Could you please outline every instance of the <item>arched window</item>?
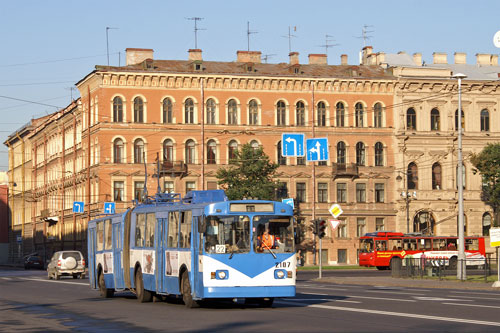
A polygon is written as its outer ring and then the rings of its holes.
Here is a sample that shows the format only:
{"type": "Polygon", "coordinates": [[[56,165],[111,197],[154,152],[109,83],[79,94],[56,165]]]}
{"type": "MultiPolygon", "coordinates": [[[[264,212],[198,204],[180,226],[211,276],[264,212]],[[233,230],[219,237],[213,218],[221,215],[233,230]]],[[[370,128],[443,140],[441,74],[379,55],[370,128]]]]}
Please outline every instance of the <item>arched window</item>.
{"type": "Polygon", "coordinates": [[[123,102],[121,98],[117,96],[113,100],[113,122],[123,122],[123,102]]]}
{"type": "Polygon", "coordinates": [[[439,190],[443,189],[442,188],[442,184],[441,165],[437,162],[432,165],[432,189],[439,190]]]}
{"type": "Polygon", "coordinates": [[[489,132],[490,125],[489,116],[489,112],[487,109],[483,109],[480,114],[481,122],[481,131],[484,132],[489,132]]]}
{"type": "Polygon", "coordinates": [[[137,97],[134,100],[134,122],[137,123],[143,123],[144,121],[144,103],[142,99],[143,98],[137,97]]]}
{"type": "Polygon", "coordinates": [[[172,123],[173,121],[173,106],[172,102],[170,98],[165,98],[163,101],[162,109],[163,115],[163,123],[172,123]]]}
{"type": "Polygon", "coordinates": [[[380,103],[376,103],[374,106],[374,127],[378,127],[379,128],[383,126],[383,111],[382,104],[380,103]]]}
{"type": "Polygon", "coordinates": [[[299,100],[296,104],[296,126],[305,126],[305,106],[304,102],[300,101],[299,100]]]}
{"type": "Polygon", "coordinates": [[[188,98],[184,103],[184,107],[185,123],[188,124],[194,124],[194,101],[190,98],[188,98]]]}
{"type": "MultiPolygon", "coordinates": [[[[465,131],[465,117],[463,109],[461,112],[461,124],[462,132],[465,131]]],[[[455,112],[455,130],[458,130],[458,108],[455,112]]]]}
{"type": "Polygon", "coordinates": [[[276,108],[277,124],[278,126],[282,126],[286,125],[286,105],[284,101],[278,101],[277,104],[276,108]]]}
{"type": "Polygon", "coordinates": [[[346,146],[344,142],[342,141],[341,141],[337,143],[337,164],[340,164],[345,165],[346,163],[346,146]]]}
{"type": "Polygon", "coordinates": [[[482,219],[482,232],[483,236],[489,236],[489,234],[491,226],[492,216],[488,213],[484,213],[482,219]]]}
{"type": "Polygon", "coordinates": [[[381,142],[377,142],[375,145],[375,166],[383,166],[384,164],[384,147],[382,143],[381,142]]]}
{"type": "Polygon", "coordinates": [[[286,165],[287,163],[287,159],[282,154],[282,145],[280,140],[277,144],[277,160],[279,165],[286,165]]]}
{"type": "Polygon", "coordinates": [[[172,163],[174,161],[173,150],[174,148],[173,141],[169,139],[166,139],[163,143],[163,161],[172,163]]]}
{"type": "Polygon", "coordinates": [[[440,129],[440,113],[438,109],[434,108],[431,111],[431,130],[434,131],[439,131],[440,129]]]}
{"type": "Polygon", "coordinates": [[[232,99],[228,101],[228,124],[233,125],[239,124],[238,123],[238,115],[237,102],[233,99],[232,99]]]}
{"type": "Polygon", "coordinates": [[[435,230],[435,220],[433,216],[430,212],[426,211],[420,211],[415,217],[413,223],[414,221],[414,232],[419,232],[425,235],[433,235],[435,230]]]}
{"type": "Polygon", "coordinates": [[[134,163],[144,163],[144,151],[145,153],[144,146],[144,141],[141,139],[136,139],[134,142],[134,163]]]}
{"type": "Polygon", "coordinates": [[[259,121],[258,116],[258,103],[257,101],[252,99],[249,103],[249,124],[252,125],[258,125],[259,121]]]}
{"type": "Polygon", "coordinates": [[[209,124],[216,124],[216,104],[214,100],[212,99],[208,99],[206,103],[206,123],[209,124]]]}
{"type": "Polygon", "coordinates": [[[339,127],[345,127],[345,107],[344,103],[340,102],[339,101],[336,105],[336,126],[339,127]]]}
{"type": "Polygon", "coordinates": [[[407,174],[407,189],[418,189],[418,170],[417,165],[413,162],[408,165],[407,174]]]}
{"type": "Polygon", "coordinates": [[[231,140],[228,145],[228,159],[231,160],[236,158],[236,154],[238,149],[238,145],[237,141],[233,140],[231,140]]]}
{"type": "Polygon", "coordinates": [[[116,139],[115,139],[113,143],[114,159],[114,163],[123,163],[124,161],[124,143],[122,139],[118,138],[116,139]]]}
{"type": "Polygon", "coordinates": [[[356,127],[364,127],[364,108],[363,104],[358,102],[355,106],[355,119],[356,127]]]}
{"type": "Polygon", "coordinates": [[[407,130],[416,130],[416,112],[414,108],[409,108],[407,111],[406,120],[407,130]]]}
{"type": "Polygon", "coordinates": [[[358,142],[356,145],[356,164],[359,166],[364,166],[366,161],[365,156],[366,158],[366,153],[365,144],[361,142],[358,142]]]}
{"type": "Polygon", "coordinates": [[[207,164],[216,164],[216,153],[217,145],[215,140],[209,140],[207,144],[207,164]]]}
{"type": "Polygon", "coordinates": [[[252,149],[256,150],[259,149],[259,145],[260,146],[258,142],[259,141],[253,140],[250,143],[250,144],[252,148],[252,149]]]}
{"type": "Polygon", "coordinates": [[[322,127],[326,126],[326,106],[324,102],[320,101],[317,105],[317,122],[318,126],[322,127]]]}
{"type": "Polygon", "coordinates": [[[189,139],[185,144],[185,154],[186,164],[194,164],[195,162],[195,143],[193,140],[189,139]]]}

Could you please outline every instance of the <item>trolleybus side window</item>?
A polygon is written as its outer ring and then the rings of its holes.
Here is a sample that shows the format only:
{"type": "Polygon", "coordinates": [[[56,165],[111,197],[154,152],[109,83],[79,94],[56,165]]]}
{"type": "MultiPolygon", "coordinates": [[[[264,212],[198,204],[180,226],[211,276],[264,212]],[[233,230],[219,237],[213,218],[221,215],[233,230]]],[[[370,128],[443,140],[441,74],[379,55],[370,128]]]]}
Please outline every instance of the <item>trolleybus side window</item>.
{"type": "Polygon", "coordinates": [[[167,243],[167,247],[174,248],[178,247],[179,222],[179,212],[175,211],[171,211],[170,213],[169,211],[168,226],[168,233],[167,237],[168,241],[167,243]]]}
{"type": "Polygon", "coordinates": [[[478,251],[479,249],[479,240],[477,239],[465,239],[465,250],[474,251],[478,251]]]}
{"type": "Polygon", "coordinates": [[[403,242],[403,249],[406,251],[415,251],[417,248],[417,240],[415,239],[404,239],[403,242]]]}
{"type": "Polygon", "coordinates": [[[137,214],[136,217],[135,239],[135,246],[138,247],[144,247],[145,227],[145,214],[137,214]]]}
{"type": "Polygon", "coordinates": [[[97,224],[97,251],[102,251],[104,247],[104,225],[103,221],[99,221],[97,224]]]}
{"type": "Polygon", "coordinates": [[[368,253],[373,251],[373,239],[371,238],[367,238],[369,239],[362,239],[361,241],[360,252],[363,253],[368,253]]]}
{"type": "Polygon", "coordinates": [[[422,250],[430,250],[431,248],[432,240],[428,238],[422,238],[424,239],[420,239],[419,249],[422,250]]]}
{"type": "Polygon", "coordinates": [[[433,239],[433,250],[446,250],[446,239],[433,239]]]}
{"type": "Polygon", "coordinates": [[[181,219],[180,232],[179,239],[180,243],[179,247],[182,248],[190,248],[191,236],[192,213],[192,211],[182,211],[181,214],[181,219]]]}
{"type": "Polygon", "coordinates": [[[457,240],[455,239],[448,239],[447,242],[447,249],[450,250],[454,251],[457,250],[457,240]]]}
{"type": "Polygon", "coordinates": [[[386,251],[387,249],[387,242],[384,240],[377,240],[376,243],[376,247],[377,251],[386,251]]]}
{"type": "Polygon", "coordinates": [[[104,221],[105,239],[106,239],[105,244],[105,250],[111,250],[112,248],[112,228],[111,219],[110,221],[109,219],[104,221]]]}
{"type": "Polygon", "coordinates": [[[154,247],[154,240],[155,220],[155,213],[149,213],[147,215],[146,213],[146,218],[145,239],[145,247],[150,247],[150,248],[154,247]]]}
{"type": "Polygon", "coordinates": [[[399,251],[402,250],[402,240],[400,239],[389,239],[389,250],[395,251],[399,251]]]}

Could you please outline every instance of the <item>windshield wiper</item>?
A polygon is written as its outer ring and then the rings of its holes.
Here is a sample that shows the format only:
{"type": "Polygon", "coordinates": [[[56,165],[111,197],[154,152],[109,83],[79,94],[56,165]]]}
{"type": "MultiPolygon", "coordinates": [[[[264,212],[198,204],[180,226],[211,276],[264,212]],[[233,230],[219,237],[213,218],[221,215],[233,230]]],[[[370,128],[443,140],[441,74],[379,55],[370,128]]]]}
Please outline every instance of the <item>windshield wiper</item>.
{"type": "Polygon", "coordinates": [[[276,254],[272,251],[270,247],[268,247],[264,242],[263,244],[271,254],[272,254],[274,259],[278,258],[277,257],[276,254]]]}

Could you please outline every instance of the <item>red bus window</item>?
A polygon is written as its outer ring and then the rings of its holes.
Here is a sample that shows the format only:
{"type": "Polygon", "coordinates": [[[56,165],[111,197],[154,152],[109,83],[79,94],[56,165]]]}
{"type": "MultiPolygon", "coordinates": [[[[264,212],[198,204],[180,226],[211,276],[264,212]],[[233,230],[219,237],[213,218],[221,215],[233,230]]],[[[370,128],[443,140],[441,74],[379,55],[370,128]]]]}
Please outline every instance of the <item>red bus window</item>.
{"type": "Polygon", "coordinates": [[[387,249],[387,242],[384,240],[377,240],[376,243],[376,250],[379,251],[386,251],[387,249]]]}

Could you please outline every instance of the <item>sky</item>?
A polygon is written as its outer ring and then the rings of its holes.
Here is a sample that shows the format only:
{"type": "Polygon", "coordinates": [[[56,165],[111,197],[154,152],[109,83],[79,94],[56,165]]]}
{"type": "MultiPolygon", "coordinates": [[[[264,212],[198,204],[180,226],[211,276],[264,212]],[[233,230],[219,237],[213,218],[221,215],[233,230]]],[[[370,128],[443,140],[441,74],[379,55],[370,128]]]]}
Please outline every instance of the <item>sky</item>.
{"type": "Polygon", "coordinates": [[[187,60],[188,49],[195,48],[194,20],[188,18],[199,17],[197,45],[203,52],[203,59],[209,61],[235,61],[237,50],[248,50],[247,23],[250,27],[250,50],[259,51],[268,56],[268,63],[288,62],[289,39],[292,51],[299,52],[300,63],[307,63],[309,53],[325,53],[325,44],[333,45],[328,48],[328,64],[334,65],[340,64],[340,54],[347,54],[349,64],[359,64],[359,51],[366,45],[373,46],[373,52],[397,53],[402,50],[410,54],[421,52],[425,63],[432,63],[432,52],[444,52],[448,54],[448,62],[452,63],[454,52],[467,52],[467,62],[474,65],[476,53],[499,54],[500,50],[493,45],[493,36],[500,28],[500,1],[492,0],[431,0],[338,1],[258,0],[249,1],[227,0],[156,1],[148,0],[89,0],[85,1],[65,0],[0,0],[0,141],[0,171],[8,171],[8,148],[3,144],[7,137],[32,119],[52,113],[66,106],[79,95],[74,85],[98,65],[106,65],[108,45],[110,65],[124,65],[125,48],[152,48],[156,59],[187,60]],[[361,38],[363,28],[368,32],[366,41],[361,38]],[[108,30],[108,44],[106,40],[106,27],[113,28],[108,30]],[[294,37],[288,38],[289,30],[294,37]]]}

